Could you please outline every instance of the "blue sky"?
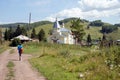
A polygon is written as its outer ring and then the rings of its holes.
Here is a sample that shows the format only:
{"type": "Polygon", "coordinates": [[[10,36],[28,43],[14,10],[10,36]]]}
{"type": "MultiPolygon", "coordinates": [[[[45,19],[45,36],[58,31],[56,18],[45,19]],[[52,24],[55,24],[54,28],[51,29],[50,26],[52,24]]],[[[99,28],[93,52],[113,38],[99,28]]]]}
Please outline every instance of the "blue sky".
{"type": "Polygon", "coordinates": [[[103,21],[111,23],[120,23],[120,0],[0,0],[0,24],[10,23],[19,22],[28,22],[28,18],[30,11],[32,15],[32,22],[34,22],[43,20],[47,20],[54,21],[57,16],[59,20],[66,18],[73,17],[79,17],[83,19],[92,20],[90,21],[100,19],[103,21]]]}

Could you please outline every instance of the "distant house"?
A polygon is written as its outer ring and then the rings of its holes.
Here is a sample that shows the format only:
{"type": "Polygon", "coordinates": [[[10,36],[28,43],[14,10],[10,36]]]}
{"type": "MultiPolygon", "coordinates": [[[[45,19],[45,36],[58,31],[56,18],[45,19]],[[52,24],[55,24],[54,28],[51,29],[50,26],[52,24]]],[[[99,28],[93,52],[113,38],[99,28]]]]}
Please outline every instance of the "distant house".
{"type": "Polygon", "coordinates": [[[117,45],[120,45],[120,39],[116,41],[117,45]]]}
{"type": "Polygon", "coordinates": [[[16,39],[14,38],[21,39],[19,40],[23,43],[24,42],[32,41],[32,39],[28,37],[23,35],[18,35],[20,36],[15,37],[12,39],[10,40],[16,39]]]}
{"type": "Polygon", "coordinates": [[[68,29],[64,27],[64,22],[62,26],[62,28],[60,25],[57,19],[55,20],[57,21],[55,21],[53,26],[52,33],[49,37],[48,40],[48,42],[54,43],[67,44],[74,44],[75,43],[74,36],[72,34],[71,30],[68,29]]]}

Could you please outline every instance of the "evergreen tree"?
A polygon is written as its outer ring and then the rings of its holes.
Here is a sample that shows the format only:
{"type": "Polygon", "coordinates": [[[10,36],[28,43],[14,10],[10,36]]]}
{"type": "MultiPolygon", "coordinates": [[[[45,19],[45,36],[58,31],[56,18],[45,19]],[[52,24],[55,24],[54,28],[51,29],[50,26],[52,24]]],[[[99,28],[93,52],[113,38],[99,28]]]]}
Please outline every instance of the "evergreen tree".
{"type": "Polygon", "coordinates": [[[41,29],[38,34],[38,37],[39,41],[45,41],[45,33],[43,29],[41,29]]]}
{"type": "Polygon", "coordinates": [[[106,34],[103,34],[102,39],[100,45],[100,47],[106,47],[108,44],[108,42],[106,38],[106,34]]]}
{"type": "Polygon", "coordinates": [[[6,28],[4,35],[4,39],[7,40],[8,40],[8,30],[6,28]]]}
{"type": "Polygon", "coordinates": [[[74,38],[75,38],[77,42],[81,42],[83,38],[83,37],[85,34],[83,27],[84,26],[80,24],[81,20],[79,19],[75,20],[74,19],[71,23],[73,24],[70,26],[72,29],[72,31],[75,36],[74,38]]]}
{"type": "Polygon", "coordinates": [[[22,35],[26,35],[27,37],[27,31],[23,26],[21,29],[22,32],[21,33],[22,35]]]}
{"type": "Polygon", "coordinates": [[[36,33],[35,28],[32,29],[31,38],[36,38],[36,33]]]}
{"type": "Polygon", "coordinates": [[[14,34],[16,35],[14,36],[18,36],[22,34],[22,28],[21,30],[20,25],[18,25],[18,26],[14,34]]]}
{"type": "Polygon", "coordinates": [[[13,33],[14,35],[13,29],[12,31],[12,27],[10,27],[8,31],[8,35],[7,33],[8,37],[8,40],[12,39],[14,37],[13,33]]]}
{"type": "Polygon", "coordinates": [[[91,40],[91,35],[89,33],[87,37],[87,43],[89,47],[91,44],[92,38],[91,40]]]}
{"type": "Polygon", "coordinates": [[[106,40],[106,36],[107,35],[103,34],[102,40],[106,40]]]}
{"type": "Polygon", "coordinates": [[[2,45],[2,31],[0,27],[0,42],[2,45]]]}

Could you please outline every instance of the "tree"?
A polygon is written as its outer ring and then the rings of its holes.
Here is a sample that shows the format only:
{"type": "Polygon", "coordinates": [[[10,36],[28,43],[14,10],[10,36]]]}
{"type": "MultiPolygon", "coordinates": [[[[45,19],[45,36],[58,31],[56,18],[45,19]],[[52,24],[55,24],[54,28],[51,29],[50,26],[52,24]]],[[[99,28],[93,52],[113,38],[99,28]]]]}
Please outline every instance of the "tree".
{"type": "Polygon", "coordinates": [[[91,21],[90,26],[98,26],[99,27],[104,25],[104,24],[101,20],[97,20],[92,22],[91,21]]]}
{"type": "Polygon", "coordinates": [[[102,39],[100,45],[100,47],[106,47],[108,44],[108,42],[106,38],[106,34],[103,34],[102,39]]]}
{"type": "Polygon", "coordinates": [[[0,42],[2,45],[2,31],[0,27],[0,42]]]}
{"type": "Polygon", "coordinates": [[[20,25],[18,25],[17,29],[15,31],[14,35],[17,36],[21,35],[22,33],[22,28],[21,30],[20,25]]]}
{"type": "Polygon", "coordinates": [[[15,38],[15,40],[14,38],[10,44],[10,46],[16,46],[21,43],[20,39],[15,38]]]}
{"type": "Polygon", "coordinates": [[[101,31],[103,33],[110,33],[116,30],[118,30],[118,27],[113,25],[103,25],[101,31]]]}
{"type": "Polygon", "coordinates": [[[12,39],[14,36],[14,30],[13,32],[12,27],[10,27],[8,31],[8,35],[7,33],[8,37],[8,40],[12,39]]]}
{"type": "Polygon", "coordinates": [[[45,33],[43,29],[41,29],[38,34],[38,37],[39,41],[45,41],[45,33]]]}
{"type": "Polygon", "coordinates": [[[92,38],[91,40],[91,35],[89,33],[87,37],[87,43],[89,47],[91,44],[92,38]]]}
{"type": "Polygon", "coordinates": [[[31,38],[36,38],[36,33],[35,28],[32,29],[31,38]]]}
{"type": "Polygon", "coordinates": [[[8,30],[6,28],[4,35],[4,39],[7,40],[8,40],[8,30]]]}
{"type": "Polygon", "coordinates": [[[106,40],[106,34],[103,34],[102,40],[106,40]]]}
{"type": "Polygon", "coordinates": [[[69,26],[72,28],[72,33],[76,36],[74,37],[76,41],[76,42],[80,42],[80,44],[82,40],[84,35],[85,35],[84,28],[83,30],[83,25],[80,24],[80,21],[82,20],[78,19],[76,20],[74,20],[70,23],[73,25],[69,26]]]}
{"type": "Polygon", "coordinates": [[[21,27],[21,29],[22,33],[21,31],[22,34],[27,36],[27,30],[23,27],[21,27]]]}

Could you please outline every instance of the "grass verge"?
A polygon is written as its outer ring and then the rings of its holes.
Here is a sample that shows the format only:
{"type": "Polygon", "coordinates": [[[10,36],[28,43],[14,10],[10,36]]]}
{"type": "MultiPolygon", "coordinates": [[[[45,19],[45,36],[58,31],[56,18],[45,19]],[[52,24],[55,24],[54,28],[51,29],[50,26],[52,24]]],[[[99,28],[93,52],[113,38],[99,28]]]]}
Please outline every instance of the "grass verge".
{"type": "Polygon", "coordinates": [[[5,80],[14,80],[14,68],[13,70],[14,66],[14,63],[11,61],[9,61],[7,65],[8,71],[8,73],[5,80]]]}

